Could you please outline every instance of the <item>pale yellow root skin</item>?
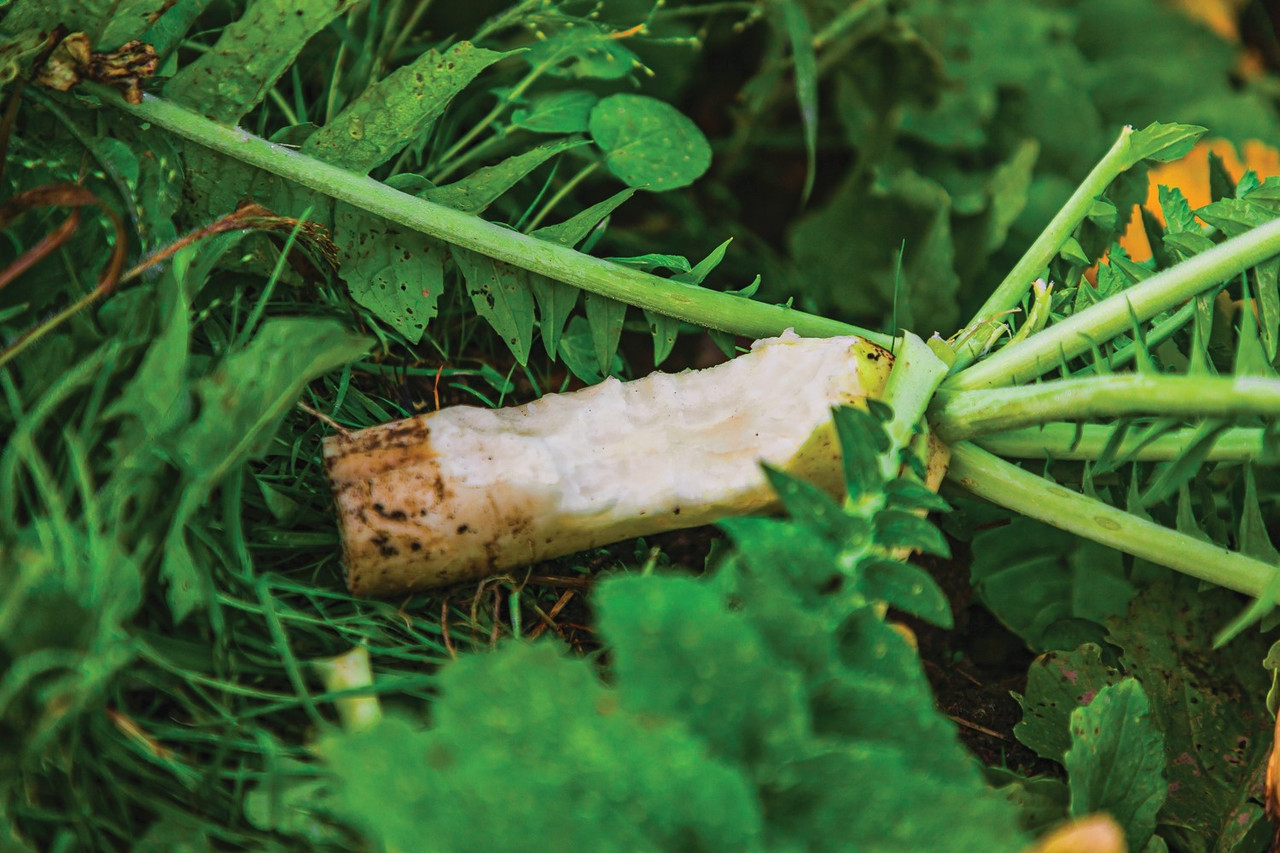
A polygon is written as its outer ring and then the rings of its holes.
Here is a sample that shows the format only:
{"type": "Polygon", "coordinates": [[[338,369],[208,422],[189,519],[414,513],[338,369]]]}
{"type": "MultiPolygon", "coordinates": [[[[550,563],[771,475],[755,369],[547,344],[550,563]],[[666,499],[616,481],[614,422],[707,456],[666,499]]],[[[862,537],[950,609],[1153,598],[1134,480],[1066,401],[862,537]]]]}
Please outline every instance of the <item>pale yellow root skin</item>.
{"type": "Polygon", "coordinates": [[[473,579],[629,538],[714,522],[723,517],[774,509],[774,497],[759,467],[763,461],[815,482],[833,494],[841,493],[839,450],[829,418],[832,406],[859,405],[882,392],[893,360],[888,351],[856,337],[803,339],[788,336],[757,342],[752,351],[717,367],[680,374],[655,374],[626,384],[612,379],[577,392],[547,396],[523,406],[501,409],[458,407],[326,439],[323,451],[338,505],[349,587],[357,595],[381,596],[473,579]]]}

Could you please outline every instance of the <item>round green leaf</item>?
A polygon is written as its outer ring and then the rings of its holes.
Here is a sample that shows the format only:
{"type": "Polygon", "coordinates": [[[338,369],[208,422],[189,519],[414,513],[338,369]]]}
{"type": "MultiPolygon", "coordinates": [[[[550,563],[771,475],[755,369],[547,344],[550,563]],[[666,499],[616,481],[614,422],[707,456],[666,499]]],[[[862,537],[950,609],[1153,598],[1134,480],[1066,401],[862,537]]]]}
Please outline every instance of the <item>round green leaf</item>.
{"type": "Polygon", "coordinates": [[[617,177],[630,186],[658,192],[687,186],[703,174],[710,165],[711,149],[705,137],[692,121],[669,104],[647,96],[620,94],[601,99],[591,111],[589,130],[595,142],[605,153],[607,166],[617,177]]]}

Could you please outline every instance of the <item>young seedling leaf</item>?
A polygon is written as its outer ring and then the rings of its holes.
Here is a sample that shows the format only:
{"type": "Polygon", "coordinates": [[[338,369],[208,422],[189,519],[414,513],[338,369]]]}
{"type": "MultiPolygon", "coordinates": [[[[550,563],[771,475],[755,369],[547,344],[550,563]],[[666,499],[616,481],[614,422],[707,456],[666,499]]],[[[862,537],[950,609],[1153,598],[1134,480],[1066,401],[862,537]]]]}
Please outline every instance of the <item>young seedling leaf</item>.
{"type": "Polygon", "coordinates": [[[308,0],[257,0],[248,5],[242,16],[226,26],[210,50],[180,70],[165,86],[165,95],[215,121],[231,126],[264,99],[271,87],[295,60],[310,38],[355,4],[353,0],[319,3],[308,0]]]}
{"type": "Polygon", "coordinates": [[[629,186],[658,192],[676,189],[690,184],[706,171],[711,161],[711,149],[705,137],[693,122],[669,104],[647,96],[620,94],[603,98],[591,111],[589,127],[592,138],[605,153],[606,163],[611,172],[629,186]]]}
{"type": "Polygon", "coordinates": [[[1145,159],[1160,162],[1166,162],[1179,159],[1189,153],[1197,140],[1207,132],[1207,128],[1195,125],[1177,124],[1165,124],[1154,122],[1142,130],[1132,132],[1128,140],[1128,153],[1133,165],[1145,159]]]}
{"type": "Polygon", "coordinates": [[[528,151],[513,156],[493,166],[483,167],[464,178],[448,185],[431,188],[420,194],[423,198],[472,214],[480,213],[534,170],[557,154],[578,146],[588,144],[586,140],[566,139],[538,146],[528,151]]]}
{"type": "Polygon", "coordinates": [[[1071,743],[1070,720],[1073,710],[1091,703],[1099,690],[1121,680],[1121,673],[1101,660],[1101,647],[1093,643],[1087,643],[1072,651],[1051,651],[1038,656],[1028,670],[1025,693],[1018,698],[1024,716],[1012,731],[1018,740],[1044,758],[1061,763],[1071,743]]]}
{"type": "Polygon", "coordinates": [[[950,557],[950,548],[940,531],[928,520],[913,513],[897,509],[885,509],[875,515],[875,543],[887,549],[905,548],[945,557],[950,557]]]}
{"type": "Polygon", "coordinates": [[[879,492],[883,484],[879,462],[879,455],[888,449],[888,440],[880,424],[872,415],[854,408],[842,407],[833,410],[833,420],[841,448],[844,476],[848,497],[855,503],[860,503],[879,492]]]}
{"type": "Polygon", "coordinates": [[[433,239],[419,233],[388,224],[340,202],[335,210],[335,237],[341,252],[340,276],[346,283],[353,299],[394,328],[412,344],[417,344],[422,338],[428,323],[437,314],[437,305],[445,283],[444,267],[445,247],[433,239]]]}
{"type": "MultiPolygon", "coordinates": [[[[755,572],[784,575],[787,585],[799,593],[803,600],[814,601],[826,591],[840,586],[846,573],[841,569],[836,546],[828,539],[807,526],[768,518],[726,518],[718,524],[734,542],[743,561],[755,572]]],[[[857,519],[850,519],[848,532],[853,533],[857,519]]],[[[869,530],[862,538],[869,538],[869,530]]]]}
{"type": "Polygon", "coordinates": [[[768,480],[794,522],[819,532],[832,544],[838,547],[856,546],[864,548],[867,543],[867,525],[863,519],[845,514],[839,505],[825,492],[813,484],[765,464],[764,470],[768,480]]]}
{"type": "Polygon", "coordinates": [[[409,143],[422,138],[446,107],[481,71],[510,54],[479,48],[464,40],[443,51],[428,50],[411,63],[396,70],[364,91],[336,117],[306,140],[302,152],[344,168],[363,173],[383,164],[409,143]]]}
{"type": "Polygon", "coordinates": [[[1076,708],[1071,714],[1071,747],[1064,756],[1071,796],[1070,812],[1073,817],[1084,817],[1101,811],[1110,814],[1122,827],[1131,850],[1143,850],[1154,832],[1157,813],[1164,802],[1168,787],[1164,778],[1165,758],[1164,741],[1151,710],[1150,703],[1138,681],[1129,677],[1116,684],[1104,686],[1088,706],[1076,708]]]}
{"type": "Polygon", "coordinates": [[[453,256],[466,282],[468,293],[478,313],[490,323],[508,345],[520,364],[526,364],[532,343],[534,314],[534,297],[528,281],[516,275],[510,265],[489,257],[459,247],[453,250],[453,256]]]}
{"type": "Polygon", "coordinates": [[[655,367],[661,365],[673,350],[680,328],[680,321],[674,318],[645,309],[643,313],[654,342],[654,361],[655,367]]]}
{"type": "Polygon", "coordinates": [[[530,100],[527,105],[515,110],[512,115],[511,123],[513,127],[537,133],[587,133],[590,112],[598,100],[596,94],[583,90],[567,90],[536,97],[530,100]]]}

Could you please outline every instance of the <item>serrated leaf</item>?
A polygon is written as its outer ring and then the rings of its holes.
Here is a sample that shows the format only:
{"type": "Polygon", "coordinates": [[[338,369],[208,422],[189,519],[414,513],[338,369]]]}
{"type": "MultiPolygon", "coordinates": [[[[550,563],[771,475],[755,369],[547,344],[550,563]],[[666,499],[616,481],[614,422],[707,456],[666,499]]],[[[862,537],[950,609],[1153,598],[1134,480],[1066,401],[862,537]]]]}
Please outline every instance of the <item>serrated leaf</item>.
{"type": "Polygon", "coordinates": [[[1181,254],[1184,259],[1193,256],[1213,247],[1214,243],[1211,239],[1203,234],[1192,232],[1168,233],[1163,238],[1165,246],[1181,254]]]}
{"type": "Polygon", "coordinates": [[[1144,159],[1159,162],[1167,162],[1181,158],[1191,151],[1196,141],[1207,132],[1207,128],[1194,125],[1180,124],[1165,124],[1154,122],[1141,130],[1133,132],[1128,139],[1128,153],[1134,165],[1144,159]]]}
{"type": "MultiPolygon", "coordinates": [[[[718,524],[732,539],[745,563],[755,571],[761,573],[778,574],[787,579],[788,585],[810,600],[816,599],[824,591],[839,583],[844,573],[839,564],[837,550],[833,543],[803,526],[772,518],[724,518],[718,524]]],[[[857,522],[851,519],[850,531],[857,522]]]]}
{"type": "Polygon", "coordinates": [[[478,313],[488,321],[503,339],[521,365],[527,364],[533,338],[534,298],[530,284],[515,272],[509,264],[456,246],[452,253],[467,285],[467,291],[478,313]]]}
{"type": "Polygon", "coordinates": [[[823,490],[811,483],[765,464],[763,468],[769,482],[793,520],[797,523],[818,532],[834,545],[843,546],[854,536],[859,536],[863,540],[855,544],[866,546],[866,524],[862,519],[846,515],[839,505],[823,490]]]}
{"type": "Polygon", "coordinates": [[[904,510],[917,510],[947,512],[952,508],[946,500],[920,483],[908,479],[901,478],[888,482],[885,487],[888,506],[904,510]]]}
{"type": "Polygon", "coordinates": [[[1168,233],[1187,232],[1200,233],[1200,227],[1182,191],[1177,187],[1171,187],[1160,185],[1158,189],[1158,202],[1165,219],[1168,233]]]}
{"type": "Polygon", "coordinates": [[[316,3],[311,0],[257,0],[248,5],[241,17],[226,26],[212,48],[177,73],[165,86],[165,95],[215,121],[231,126],[264,99],[271,87],[295,60],[310,38],[355,4],[354,0],[338,0],[328,3],[316,3]]]}
{"type": "Polygon", "coordinates": [[[1119,553],[1034,521],[1019,518],[1005,527],[984,531],[974,538],[974,558],[971,571],[976,593],[997,618],[1035,650],[1044,652],[1049,632],[1058,621],[1078,618],[1104,625],[1108,617],[1121,613],[1136,591],[1125,576],[1119,553]]]}
{"type": "Polygon", "coordinates": [[[601,686],[587,661],[567,658],[557,646],[513,644],[491,655],[468,655],[440,672],[440,697],[432,706],[432,727],[393,715],[371,730],[325,737],[316,748],[331,776],[333,793],[322,802],[326,810],[337,814],[385,849],[415,851],[427,837],[433,850],[487,849],[495,838],[517,839],[536,848],[644,850],[673,849],[687,845],[708,850],[724,843],[739,849],[760,849],[764,822],[753,785],[741,770],[709,757],[703,744],[683,727],[652,718],[640,718],[621,703],[618,691],[601,686]],[[556,721],[575,720],[571,737],[556,721]],[[619,807],[631,816],[619,822],[619,807]]]}
{"type": "Polygon", "coordinates": [[[669,104],[647,96],[618,94],[604,98],[592,109],[589,127],[592,138],[604,152],[606,165],[614,175],[630,186],[658,192],[676,189],[690,184],[706,171],[711,161],[711,149],[705,137],[693,122],[669,104]]]}
{"type": "Polygon", "coordinates": [[[1133,600],[1127,613],[1108,620],[1109,640],[1120,648],[1123,667],[1141,682],[1166,743],[1168,798],[1160,816],[1162,833],[1174,848],[1197,853],[1220,850],[1219,839],[1244,833],[1263,818],[1253,799],[1260,789],[1273,726],[1264,704],[1269,679],[1259,663],[1266,656],[1268,641],[1256,632],[1239,636],[1226,649],[1214,650],[1213,635],[1238,607],[1237,596],[1220,588],[1201,589],[1195,581],[1183,579],[1176,582],[1154,584],[1133,600]]]}
{"type": "Polygon", "coordinates": [[[338,203],[335,213],[335,239],[339,247],[341,264],[338,274],[346,283],[353,299],[398,331],[413,345],[420,341],[430,320],[436,316],[438,300],[444,289],[445,245],[420,233],[386,223],[346,204],[338,203]]]}
{"type": "Polygon", "coordinates": [[[930,521],[913,513],[896,509],[885,509],[877,513],[874,520],[875,528],[875,543],[887,549],[906,548],[944,557],[950,557],[950,548],[942,534],[930,521]]]}
{"type": "Polygon", "coordinates": [[[403,66],[369,87],[327,124],[308,138],[302,149],[305,153],[346,169],[364,173],[384,163],[411,142],[422,138],[451,101],[484,69],[510,54],[479,48],[464,40],[443,51],[428,50],[407,66],[403,66]]]}
{"type": "Polygon", "coordinates": [[[807,703],[800,674],[774,660],[742,613],[729,612],[715,588],[688,577],[618,577],[597,589],[594,599],[600,631],[610,641],[621,706],[638,715],[680,720],[708,746],[711,756],[758,771],[787,761],[807,736],[807,703]]]}
{"type": "Polygon", "coordinates": [[[1273,364],[1280,349],[1280,259],[1271,259],[1254,267],[1251,281],[1253,293],[1257,301],[1259,334],[1263,343],[1265,360],[1273,364]]]}
{"type": "Polygon", "coordinates": [[[926,571],[909,563],[887,559],[869,559],[858,564],[858,589],[868,599],[884,603],[945,629],[952,629],[954,622],[950,603],[934,578],[926,571]]]}
{"type": "Polygon", "coordinates": [[[1087,643],[1072,651],[1051,651],[1038,656],[1028,670],[1025,692],[1018,700],[1022,710],[1022,720],[1012,729],[1016,738],[1043,758],[1062,763],[1063,757],[1070,745],[1070,717],[1075,709],[1089,704],[1103,687],[1120,682],[1121,672],[1101,661],[1101,647],[1093,643],[1087,643]]]}
{"type": "Polygon", "coordinates": [[[552,157],[564,151],[587,144],[586,140],[569,139],[541,145],[530,150],[513,156],[493,166],[483,167],[464,178],[451,184],[431,188],[419,194],[425,199],[472,214],[479,214],[517,183],[552,157]]]}
{"type": "Polygon", "coordinates": [[[596,94],[583,90],[568,90],[534,97],[526,104],[512,113],[511,126],[532,132],[547,133],[585,133],[588,128],[589,113],[598,100],[596,94]]]}
{"type": "Polygon", "coordinates": [[[584,305],[597,363],[602,374],[608,375],[619,343],[628,305],[624,303],[588,292],[584,294],[584,305]]]}
{"type": "Polygon", "coordinates": [[[1166,797],[1164,741],[1151,713],[1150,703],[1137,679],[1128,678],[1116,684],[1103,687],[1088,706],[1075,709],[1071,715],[1071,746],[1064,758],[1071,795],[1070,814],[1078,818],[1104,811],[1111,815],[1123,829],[1131,851],[1144,848],[1154,832],[1157,814],[1166,797]]]}
{"type": "Polygon", "coordinates": [[[1196,215],[1210,225],[1220,229],[1229,237],[1239,236],[1275,218],[1278,214],[1248,200],[1225,198],[1211,203],[1196,210],[1196,215]]]}

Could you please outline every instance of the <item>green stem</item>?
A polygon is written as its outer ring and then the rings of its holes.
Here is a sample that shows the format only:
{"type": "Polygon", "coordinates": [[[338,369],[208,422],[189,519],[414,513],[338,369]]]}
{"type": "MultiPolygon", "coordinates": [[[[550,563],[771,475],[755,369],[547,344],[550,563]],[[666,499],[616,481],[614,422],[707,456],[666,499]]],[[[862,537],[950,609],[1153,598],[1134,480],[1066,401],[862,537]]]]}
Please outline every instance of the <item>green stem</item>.
{"type": "MultiPolygon", "coordinates": [[[[1051,423],[1043,426],[1018,429],[975,437],[973,443],[992,453],[1003,457],[1066,460],[1097,460],[1115,432],[1115,425],[1080,425],[1069,423],[1051,423]]],[[[1231,428],[1218,438],[1206,456],[1207,461],[1245,461],[1258,460],[1268,456],[1264,443],[1266,430],[1259,428],[1231,428]]],[[[1200,435],[1196,429],[1178,429],[1148,442],[1131,456],[1136,461],[1164,461],[1180,458],[1200,435]]],[[[1133,451],[1138,436],[1131,435],[1120,442],[1115,455],[1124,457],[1133,451]]]]}
{"type": "MultiPolygon", "coordinates": [[[[1000,315],[1018,306],[1033,281],[1050,263],[1074,231],[1088,215],[1096,200],[1110,185],[1115,178],[1133,165],[1128,142],[1133,129],[1125,127],[1111,148],[1095,166],[1088,175],[977,312],[966,328],[982,322],[988,318],[1000,315]]],[[[957,362],[952,368],[953,374],[969,366],[980,354],[979,342],[972,342],[959,352],[957,362]]]]}
{"type": "Polygon", "coordinates": [[[1251,376],[1225,377],[1203,377],[1127,374],[1052,381],[1023,387],[940,393],[929,416],[943,441],[954,442],[985,434],[1056,421],[1144,415],[1188,417],[1217,417],[1260,416],[1280,419],[1280,379],[1251,376]]]}
{"type": "MultiPolygon", "coordinates": [[[[1189,322],[1195,316],[1196,304],[1193,299],[1182,306],[1168,318],[1144,334],[1145,346],[1149,350],[1164,342],[1189,322]]],[[[1139,350],[1139,344],[1135,342],[1112,353],[1106,360],[1107,366],[1113,370],[1124,366],[1135,358],[1139,350]]]]}
{"type": "Polygon", "coordinates": [[[566,182],[552,197],[525,227],[525,232],[531,232],[535,230],[546,216],[578,185],[597,169],[601,164],[601,160],[587,165],[566,182]]]}
{"type": "Polygon", "coordinates": [[[531,237],[465,213],[400,192],[370,178],[353,173],[231,127],[220,125],[163,99],[146,96],[140,105],[130,105],[106,87],[94,86],[93,91],[108,102],[129,113],[195,143],[405,227],[608,298],[708,328],[754,338],[775,336],[790,328],[805,337],[855,335],[888,348],[891,336],[788,308],[756,302],[741,297],[676,282],[605,261],[550,242],[531,237]]]}
{"type": "Polygon", "coordinates": [[[1090,350],[1093,346],[1131,329],[1133,321],[1144,322],[1191,299],[1198,294],[1280,253],[1280,218],[1257,227],[1161,272],[1046,329],[1016,347],[1005,348],[980,363],[952,376],[944,385],[944,390],[971,389],[1022,383],[1054,369],[1066,361],[1090,350]]]}
{"type": "Polygon", "coordinates": [[[1276,567],[1213,544],[1164,527],[1052,483],[967,443],[953,445],[948,478],[972,493],[995,504],[1107,546],[1200,579],[1257,597],[1276,573],[1276,567]]]}
{"type": "Polygon", "coordinates": [[[938,386],[948,373],[948,365],[917,335],[907,332],[902,336],[882,399],[893,408],[893,417],[885,426],[891,442],[890,452],[881,456],[882,472],[887,480],[898,476],[901,465],[900,451],[911,444],[919,424],[938,386]]]}

